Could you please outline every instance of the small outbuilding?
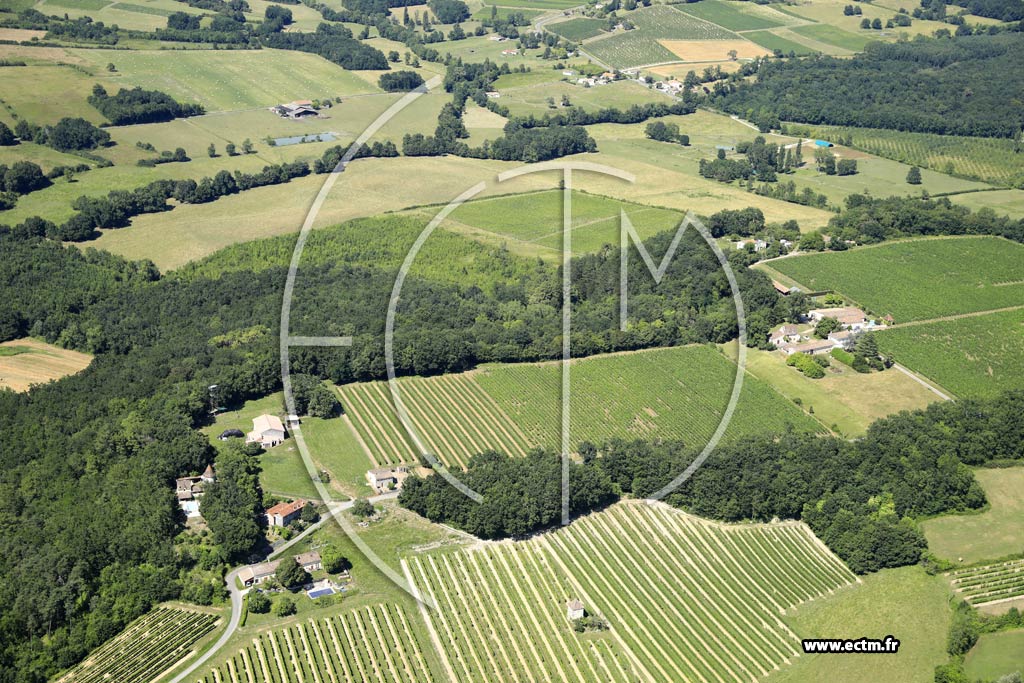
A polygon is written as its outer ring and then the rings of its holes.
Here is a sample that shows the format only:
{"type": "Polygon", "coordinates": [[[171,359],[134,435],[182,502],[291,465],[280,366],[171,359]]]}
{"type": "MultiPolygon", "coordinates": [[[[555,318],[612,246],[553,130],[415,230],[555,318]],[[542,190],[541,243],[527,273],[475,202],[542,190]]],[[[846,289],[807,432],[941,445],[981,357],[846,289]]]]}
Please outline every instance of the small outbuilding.
{"type": "Polygon", "coordinates": [[[245,436],[244,432],[238,429],[226,429],[219,435],[218,439],[222,441],[226,441],[232,438],[241,438],[245,436]]]}
{"type": "Polygon", "coordinates": [[[572,599],[566,602],[567,617],[570,621],[574,621],[578,619],[582,619],[585,615],[585,608],[583,602],[578,599],[572,599]]]}

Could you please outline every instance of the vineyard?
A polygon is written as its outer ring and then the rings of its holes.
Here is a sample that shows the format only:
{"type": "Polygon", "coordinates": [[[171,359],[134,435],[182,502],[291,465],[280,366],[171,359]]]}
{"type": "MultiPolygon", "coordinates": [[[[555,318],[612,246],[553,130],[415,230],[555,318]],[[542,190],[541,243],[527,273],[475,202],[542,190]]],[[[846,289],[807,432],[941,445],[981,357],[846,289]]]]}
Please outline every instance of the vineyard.
{"type": "Polygon", "coordinates": [[[1024,558],[1007,562],[992,564],[955,571],[948,574],[954,591],[971,605],[978,606],[1024,598],[1024,558]]]}
{"type": "Polygon", "coordinates": [[[607,22],[598,19],[584,18],[577,18],[548,25],[548,30],[574,42],[578,42],[601,35],[602,31],[607,27],[607,22]]]}
{"type": "Polygon", "coordinates": [[[799,656],[799,639],[779,617],[789,608],[858,581],[801,523],[729,527],[695,518],[661,504],[625,503],[578,520],[568,527],[528,541],[495,543],[456,553],[415,556],[404,561],[407,576],[439,607],[427,615],[442,644],[443,654],[459,681],[513,680],[524,683],[535,681],[754,681],[799,656]],[[566,601],[581,598],[589,615],[605,620],[609,630],[597,636],[580,637],[574,631],[566,613],[566,601]]]}
{"type": "MultiPolygon", "coordinates": [[[[493,448],[514,455],[524,455],[531,445],[526,436],[476,382],[471,373],[430,378],[405,378],[398,381],[403,402],[410,420],[428,449],[446,465],[464,467],[471,455],[493,448]]],[[[374,466],[418,461],[419,454],[396,413],[388,385],[382,381],[339,386],[342,402],[358,434],[370,450],[374,466]]]]}
{"type": "Polygon", "coordinates": [[[783,22],[764,16],[760,16],[742,5],[732,2],[724,2],[720,0],[702,0],[702,2],[673,5],[678,10],[715,24],[729,30],[736,31],[773,28],[781,26],[783,22]]]}
{"type": "Polygon", "coordinates": [[[621,31],[607,37],[603,36],[586,43],[583,48],[596,59],[618,68],[627,68],[663,62],[679,61],[677,56],[656,41],[663,40],[737,40],[738,35],[719,26],[668,6],[656,5],[623,15],[635,25],[635,30],[621,31]]]}
{"type": "MultiPolygon", "coordinates": [[[[599,443],[613,437],[631,439],[656,437],[681,440],[698,447],[707,442],[721,421],[735,378],[736,366],[711,346],[690,346],[580,359],[571,365],[570,444],[585,440],[599,443]]],[[[531,442],[554,448],[560,443],[560,363],[543,363],[487,366],[476,373],[477,381],[527,434],[531,442]]],[[[727,437],[784,430],[789,423],[801,431],[819,431],[823,427],[761,381],[747,376],[727,437]]]]}
{"type": "Polygon", "coordinates": [[[402,607],[383,604],[363,608],[337,616],[300,622],[280,630],[262,632],[248,645],[202,679],[200,683],[423,683],[434,680],[402,607]]]}
{"type": "Polygon", "coordinates": [[[786,133],[835,141],[851,138],[852,146],[878,156],[952,175],[1008,187],[1024,187],[1024,171],[1013,140],[1002,138],[985,138],[896,131],[883,129],[785,124],[786,133]]]}
{"type": "Polygon", "coordinates": [[[120,634],[90,654],[85,660],[59,679],[57,683],[105,683],[109,681],[120,683],[148,683],[190,654],[194,645],[214,630],[218,622],[217,615],[161,606],[134,622],[120,634]]]}
{"type": "Polygon", "coordinates": [[[877,316],[892,314],[897,323],[1003,308],[1024,303],[1024,245],[993,237],[912,240],[841,252],[810,254],[771,262],[771,267],[814,291],[833,290],[845,295],[877,316]]]}
{"type": "Polygon", "coordinates": [[[877,335],[880,349],[895,360],[920,373],[960,397],[992,397],[1006,390],[1019,388],[1024,378],[1024,309],[890,330],[877,335]]]}

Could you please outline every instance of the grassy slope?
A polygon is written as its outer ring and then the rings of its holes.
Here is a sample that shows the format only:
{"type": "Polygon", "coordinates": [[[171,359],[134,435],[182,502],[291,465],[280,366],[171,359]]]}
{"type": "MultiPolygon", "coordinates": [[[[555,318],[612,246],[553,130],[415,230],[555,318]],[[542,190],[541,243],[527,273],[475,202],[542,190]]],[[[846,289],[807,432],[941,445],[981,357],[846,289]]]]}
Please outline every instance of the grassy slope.
{"type": "Polygon", "coordinates": [[[946,662],[945,642],[951,613],[948,604],[948,589],[942,577],[928,575],[918,566],[881,571],[863,578],[863,584],[844,589],[833,595],[799,607],[785,620],[801,638],[882,638],[891,634],[902,642],[897,655],[802,655],[793,664],[764,679],[766,683],[815,683],[826,680],[832,683],[861,683],[865,681],[898,681],[902,683],[932,683],[935,666],[946,662]]]}
{"type": "Polygon", "coordinates": [[[940,558],[956,561],[961,558],[966,565],[986,560],[992,560],[1024,551],[1024,540],[1021,536],[1021,530],[1024,526],[1024,499],[1021,494],[1024,489],[1024,466],[1007,469],[975,469],[975,476],[984,489],[991,508],[979,514],[942,516],[925,521],[922,526],[931,550],[940,558]]]}
{"type": "Polygon", "coordinates": [[[847,251],[812,254],[773,261],[771,267],[814,290],[834,289],[880,316],[891,312],[897,323],[1013,306],[1022,303],[1022,284],[1015,284],[1024,281],[1024,245],[993,237],[974,237],[949,239],[909,240],[847,251]]]}
{"type": "Polygon", "coordinates": [[[1016,672],[1024,672],[1024,630],[982,635],[977,644],[968,654],[965,659],[965,670],[971,679],[993,680],[1004,675],[1016,672]]]}
{"type": "MultiPolygon", "coordinates": [[[[901,372],[893,371],[864,374],[858,373],[834,360],[825,377],[819,380],[810,380],[786,364],[781,354],[749,349],[746,368],[752,375],[772,385],[778,392],[791,399],[800,399],[804,409],[812,408],[817,419],[847,437],[861,437],[873,421],[897,412],[922,408],[940,398],[901,372]]],[[[726,348],[734,355],[733,344],[726,348]]]]}

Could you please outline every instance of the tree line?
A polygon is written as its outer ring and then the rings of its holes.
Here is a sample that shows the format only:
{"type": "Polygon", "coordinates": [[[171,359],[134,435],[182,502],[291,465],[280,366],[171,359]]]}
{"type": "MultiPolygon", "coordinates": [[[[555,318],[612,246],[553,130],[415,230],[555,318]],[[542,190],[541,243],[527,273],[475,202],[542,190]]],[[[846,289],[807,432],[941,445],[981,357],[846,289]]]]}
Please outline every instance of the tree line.
{"type": "Polygon", "coordinates": [[[96,84],[87,101],[115,125],[122,125],[171,121],[176,118],[202,115],[205,111],[200,104],[181,104],[165,93],[155,90],[145,90],[138,86],[131,89],[121,88],[115,95],[110,96],[102,85],[96,84]]]}

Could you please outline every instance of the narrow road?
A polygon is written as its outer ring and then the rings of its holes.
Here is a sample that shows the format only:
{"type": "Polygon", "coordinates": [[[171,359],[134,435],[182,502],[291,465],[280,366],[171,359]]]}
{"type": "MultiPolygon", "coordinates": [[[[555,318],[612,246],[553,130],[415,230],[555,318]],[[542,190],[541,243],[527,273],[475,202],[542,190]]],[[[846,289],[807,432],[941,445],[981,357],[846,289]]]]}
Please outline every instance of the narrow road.
{"type": "Polygon", "coordinates": [[[930,391],[934,393],[944,400],[949,401],[953,401],[954,399],[940,390],[911,371],[898,363],[894,363],[893,367],[923,386],[930,391]]]}
{"type": "MultiPolygon", "coordinates": [[[[169,683],[182,683],[220,651],[234,635],[240,624],[243,608],[243,602],[248,589],[238,588],[237,581],[239,574],[247,565],[243,565],[234,569],[226,575],[225,579],[230,596],[231,612],[227,627],[218,640],[194,662],[172,679],[169,683]]],[[[328,513],[321,516],[320,520],[269,554],[264,561],[273,559],[281,555],[332,519],[337,514],[352,507],[355,501],[349,500],[344,502],[330,503],[328,513]]],[[[368,499],[371,503],[375,503],[398,497],[398,492],[379,495],[368,499]]]]}

